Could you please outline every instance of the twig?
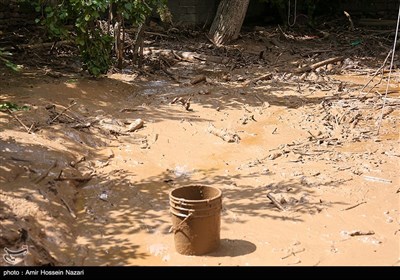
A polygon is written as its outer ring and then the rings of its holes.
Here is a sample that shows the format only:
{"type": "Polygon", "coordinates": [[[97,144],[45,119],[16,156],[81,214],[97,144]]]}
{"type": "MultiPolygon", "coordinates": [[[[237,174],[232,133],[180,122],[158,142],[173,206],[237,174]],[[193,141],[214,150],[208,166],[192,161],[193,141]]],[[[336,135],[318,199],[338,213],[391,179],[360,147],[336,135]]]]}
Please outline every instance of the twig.
{"type": "Polygon", "coordinates": [[[156,36],[171,38],[171,36],[155,32],[146,31],[143,33],[156,36]]]}
{"type": "Polygon", "coordinates": [[[364,231],[357,230],[347,233],[351,236],[358,236],[369,235],[373,235],[376,233],[373,231],[364,231]]]}
{"type": "Polygon", "coordinates": [[[35,123],[32,123],[32,124],[28,130],[28,133],[31,133],[33,126],[34,128],[35,123]]]}
{"type": "Polygon", "coordinates": [[[15,115],[14,115],[10,109],[7,109],[8,113],[21,124],[24,128],[29,134],[31,133],[29,128],[15,115]]]}
{"type": "Polygon", "coordinates": [[[286,209],[270,194],[272,193],[268,193],[267,196],[277,208],[278,208],[282,211],[286,211],[286,209]]]}
{"type": "Polygon", "coordinates": [[[143,111],[143,109],[137,108],[124,108],[119,111],[120,112],[132,112],[139,111],[143,111]]]}
{"type": "MultiPolygon", "coordinates": [[[[399,9],[397,21],[395,37],[393,45],[393,51],[391,59],[390,67],[389,68],[389,72],[386,85],[385,96],[383,97],[387,98],[392,71],[394,63],[395,54],[397,43],[400,21],[400,7],[399,9]]],[[[380,130],[382,123],[386,100],[384,99],[378,124],[376,135],[379,135],[380,130]]]]}
{"type": "Polygon", "coordinates": [[[95,176],[93,175],[89,175],[91,176],[83,177],[59,177],[53,180],[58,181],[72,181],[85,182],[90,180],[95,176]]]}
{"type": "Polygon", "coordinates": [[[69,212],[74,219],[78,218],[77,217],[73,210],[71,208],[65,200],[61,197],[60,198],[60,199],[66,207],[69,212]]]}
{"type": "Polygon", "coordinates": [[[350,210],[359,206],[366,203],[366,201],[362,201],[362,202],[356,204],[352,206],[342,209],[341,211],[345,211],[350,210]]]}
{"type": "Polygon", "coordinates": [[[350,30],[353,31],[355,30],[353,22],[349,13],[345,11],[344,12],[344,13],[348,19],[350,23],[350,30]]]}
{"type": "Polygon", "coordinates": [[[50,171],[57,166],[57,161],[56,159],[53,163],[44,173],[34,180],[34,183],[37,184],[42,181],[45,177],[47,177],[50,171]]]}
{"type": "Polygon", "coordinates": [[[306,132],[309,133],[313,139],[317,140],[318,142],[318,138],[315,136],[309,131],[306,132]]]}
{"type": "Polygon", "coordinates": [[[265,101],[257,94],[255,94],[255,96],[263,105],[265,101]]]}
{"type": "Polygon", "coordinates": [[[49,123],[51,124],[53,122],[58,118],[65,112],[77,104],[74,100],[73,102],[70,106],[66,107],[63,111],[56,115],[49,123]]]}
{"type": "Polygon", "coordinates": [[[17,158],[13,156],[11,156],[10,159],[16,161],[27,162],[31,162],[31,160],[17,158]]]}
{"type": "MultiPolygon", "coordinates": [[[[378,74],[381,70],[383,70],[385,66],[388,59],[392,52],[392,50],[390,50],[383,63],[380,68],[376,70],[376,71],[370,79],[363,87],[361,90],[361,92],[369,85],[378,74]]],[[[370,91],[376,86],[375,84],[374,87],[372,87],[370,91]]],[[[382,75],[383,77],[383,72],[382,75]]]]}
{"type": "Polygon", "coordinates": [[[244,84],[244,86],[248,86],[248,85],[256,83],[258,81],[268,80],[272,79],[273,76],[272,73],[268,73],[268,74],[263,75],[259,77],[257,77],[248,81],[247,80],[244,84]]]}
{"type": "Polygon", "coordinates": [[[291,253],[283,257],[281,257],[282,260],[288,258],[292,256],[296,256],[296,254],[300,253],[305,251],[305,248],[304,248],[300,250],[295,252],[292,251],[291,253]]]}
{"type": "Polygon", "coordinates": [[[308,65],[304,67],[297,69],[294,70],[294,72],[298,74],[311,71],[323,66],[326,65],[340,61],[344,60],[344,57],[342,56],[338,57],[335,57],[331,58],[315,63],[311,65],[308,65]]]}
{"type": "Polygon", "coordinates": [[[387,183],[392,183],[392,181],[387,179],[381,178],[370,176],[364,176],[364,180],[365,179],[369,181],[373,181],[387,183]]]}

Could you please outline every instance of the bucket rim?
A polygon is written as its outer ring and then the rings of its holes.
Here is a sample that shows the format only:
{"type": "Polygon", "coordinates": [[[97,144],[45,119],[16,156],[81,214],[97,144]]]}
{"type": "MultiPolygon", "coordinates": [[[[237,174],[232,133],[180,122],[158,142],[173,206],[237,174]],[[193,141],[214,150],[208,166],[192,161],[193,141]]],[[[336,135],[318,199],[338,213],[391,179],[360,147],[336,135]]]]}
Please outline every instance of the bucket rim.
{"type": "Polygon", "coordinates": [[[211,186],[206,185],[194,184],[190,184],[192,185],[187,185],[176,188],[170,191],[169,194],[170,199],[173,198],[174,200],[190,202],[191,203],[201,203],[214,200],[220,199],[222,196],[222,192],[219,188],[211,186]],[[218,194],[215,196],[211,198],[197,200],[193,200],[181,198],[176,197],[172,195],[172,192],[179,189],[183,188],[187,188],[188,187],[203,187],[212,188],[216,190],[217,190],[218,194]]]}

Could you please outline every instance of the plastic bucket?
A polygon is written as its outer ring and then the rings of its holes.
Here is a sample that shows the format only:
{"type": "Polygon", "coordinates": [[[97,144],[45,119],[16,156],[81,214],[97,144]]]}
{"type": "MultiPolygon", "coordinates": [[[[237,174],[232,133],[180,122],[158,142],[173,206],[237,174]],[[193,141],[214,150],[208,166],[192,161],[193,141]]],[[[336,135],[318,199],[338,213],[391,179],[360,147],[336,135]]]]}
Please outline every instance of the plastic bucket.
{"type": "Polygon", "coordinates": [[[222,192],[217,188],[208,186],[196,185],[191,185],[174,189],[169,193],[170,205],[170,209],[172,216],[172,229],[174,233],[175,248],[178,253],[185,255],[202,255],[214,251],[219,247],[220,241],[220,215],[222,207],[222,192]]]}

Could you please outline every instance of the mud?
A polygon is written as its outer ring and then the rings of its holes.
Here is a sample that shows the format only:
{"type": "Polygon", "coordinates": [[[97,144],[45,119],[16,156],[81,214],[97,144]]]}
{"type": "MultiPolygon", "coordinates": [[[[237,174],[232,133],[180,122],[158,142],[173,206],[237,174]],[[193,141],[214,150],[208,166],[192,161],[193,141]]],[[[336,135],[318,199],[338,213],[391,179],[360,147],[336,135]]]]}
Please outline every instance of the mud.
{"type": "MultiPolygon", "coordinates": [[[[192,63],[180,61],[172,69],[181,76],[206,75],[207,81],[193,85],[183,80],[181,84],[160,73],[143,78],[135,74],[112,74],[96,80],[79,76],[51,78],[33,70],[17,74],[4,69],[0,77],[0,103],[6,101],[29,106],[32,110],[12,112],[29,127],[34,123],[33,133],[28,134],[20,124],[6,112],[0,112],[0,196],[0,248],[20,249],[25,243],[30,253],[19,261],[26,265],[227,265],[399,265],[399,203],[399,105],[391,104],[382,122],[380,133],[376,135],[381,100],[378,94],[370,93],[366,99],[359,98],[359,91],[370,77],[346,73],[317,75],[318,81],[282,81],[275,77],[243,86],[246,81],[261,75],[262,69],[255,67],[233,69],[211,63],[192,63]],[[224,197],[221,218],[221,247],[216,251],[204,256],[182,256],[175,251],[173,233],[168,232],[171,226],[168,194],[174,188],[193,184],[216,186],[221,189],[224,197]],[[113,124],[123,126],[140,118],[145,125],[136,131],[121,134],[106,130],[99,123],[105,119],[114,120],[113,124]],[[208,131],[210,125],[238,134],[240,141],[227,142],[208,131]],[[51,124],[54,115],[45,106],[55,105],[56,116],[73,101],[77,103],[51,124]],[[190,110],[171,102],[176,97],[191,98],[190,110]],[[270,192],[285,210],[276,207],[267,196],[270,192]],[[373,235],[350,236],[353,231],[368,232],[373,230],[373,235]],[[342,81],[345,90],[338,92],[337,87],[342,81]],[[88,123],[87,127],[75,126],[88,123]]],[[[388,97],[396,101],[399,95],[399,72],[395,71],[388,97]]],[[[9,265],[1,258],[0,265],[9,265]]],[[[384,85],[375,90],[382,92],[384,85]]]]}

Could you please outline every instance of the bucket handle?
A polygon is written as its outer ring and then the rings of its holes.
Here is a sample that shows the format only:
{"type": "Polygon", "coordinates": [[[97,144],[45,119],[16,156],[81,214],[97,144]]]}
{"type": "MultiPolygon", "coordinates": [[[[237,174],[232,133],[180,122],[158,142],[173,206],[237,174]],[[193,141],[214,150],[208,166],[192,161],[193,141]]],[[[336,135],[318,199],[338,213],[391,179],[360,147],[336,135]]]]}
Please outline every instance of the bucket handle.
{"type": "Polygon", "coordinates": [[[173,231],[175,233],[179,230],[182,224],[186,221],[192,216],[193,212],[190,212],[176,227],[172,226],[171,227],[169,231],[170,234],[173,231]]]}

